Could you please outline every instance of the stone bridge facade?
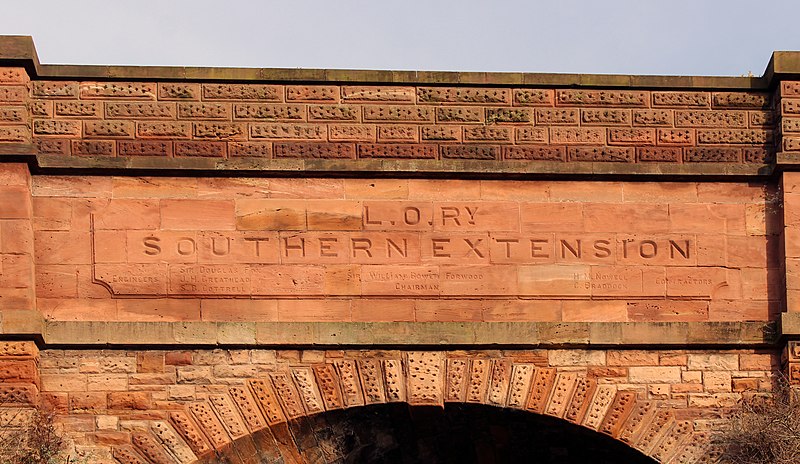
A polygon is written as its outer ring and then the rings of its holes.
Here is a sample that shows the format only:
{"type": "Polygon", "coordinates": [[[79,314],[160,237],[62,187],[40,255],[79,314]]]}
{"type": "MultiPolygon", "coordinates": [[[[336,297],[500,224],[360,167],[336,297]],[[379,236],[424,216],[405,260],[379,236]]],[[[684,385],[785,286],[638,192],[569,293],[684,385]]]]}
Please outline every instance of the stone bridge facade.
{"type": "MultiPolygon", "coordinates": [[[[445,438],[430,431],[452,411],[493,426],[474,430],[461,462],[504,462],[541,431],[531,421],[553,427],[595,453],[630,453],[632,462],[717,463],[723,451],[713,438],[741,397],[769,392],[778,373],[800,384],[800,283],[796,280],[800,261],[800,54],[776,51],[763,77],[672,77],[309,70],[57,66],[39,64],[30,37],[2,37],[0,49],[0,426],[13,430],[36,407],[51,409],[73,456],[88,462],[134,464],[363,462],[405,455],[404,462],[452,462],[440,452],[445,438]],[[374,424],[416,424],[378,437],[374,424]]],[[[560,462],[580,462],[580,448],[545,443],[536,452],[560,462]]]]}

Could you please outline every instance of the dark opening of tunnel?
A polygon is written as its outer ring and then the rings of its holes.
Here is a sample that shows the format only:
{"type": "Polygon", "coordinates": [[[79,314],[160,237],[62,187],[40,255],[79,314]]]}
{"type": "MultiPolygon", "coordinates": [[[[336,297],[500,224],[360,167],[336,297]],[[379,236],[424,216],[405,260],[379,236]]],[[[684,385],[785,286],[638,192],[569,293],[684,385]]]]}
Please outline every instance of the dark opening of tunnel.
{"type": "Polygon", "coordinates": [[[201,463],[342,463],[388,464],[445,463],[535,463],[652,464],[656,462],[623,443],[597,432],[554,418],[521,411],[466,404],[448,404],[445,408],[411,406],[400,403],[379,405],[329,412],[284,423],[239,439],[213,456],[207,456],[201,463]]]}

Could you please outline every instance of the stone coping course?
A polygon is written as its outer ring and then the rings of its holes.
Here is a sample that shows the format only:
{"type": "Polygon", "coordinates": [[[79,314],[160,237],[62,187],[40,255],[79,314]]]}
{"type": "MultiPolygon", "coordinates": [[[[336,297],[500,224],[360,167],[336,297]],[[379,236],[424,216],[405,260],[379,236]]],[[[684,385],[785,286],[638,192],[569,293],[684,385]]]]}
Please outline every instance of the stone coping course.
{"type": "Polygon", "coordinates": [[[230,68],[208,67],[132,66],[63,65],[40,64],[32,36],[0,36],[0,65],[24,65],[33,77],[52,79],[128,79],[210,81],[283,81],[306,82],[349,82],[403,84],[407,83],[489,85],[497,86],[512,85],[558,86],[565,87],[603,87],[741,89],[766,89],[783,77],[800,74],[800,52],[788,51],[778,51],[774,52],[762,77],[740,76],[676,76],[596,74],[497,72],[459,72],[437,71],[320,69],[290,68],[230,68]]]}

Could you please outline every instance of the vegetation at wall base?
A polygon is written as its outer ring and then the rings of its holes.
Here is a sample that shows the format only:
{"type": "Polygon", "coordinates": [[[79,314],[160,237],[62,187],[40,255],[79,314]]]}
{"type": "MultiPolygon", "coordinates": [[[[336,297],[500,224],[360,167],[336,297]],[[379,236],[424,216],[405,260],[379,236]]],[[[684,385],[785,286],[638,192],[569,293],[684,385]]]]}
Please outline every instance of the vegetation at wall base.
{"type": "Polygon", "coordinates": [[[29,417],[24,417],[29,410],[16,410],[14,414],[23,419],[18,426],[12,427],[18,417],[11,416],[4,424],[0,424],[0,464],[56,464],[73,462],[68,458],[64,459],[63,454],[65,443],[58,433],[54,423],[54,413],[39,409],[33,409],[29,417]]]}
{"type": "Polygon", "coordinates": [[[729,427],[717,437],[718,442],[724,447],[725,451],[723,462],[734,464],[787,464],[800,462],[800,389],[791,386],[787,378],[783,376],[777,376],[773,392],[770,396],[754,395],[742,400],[738,408],[730,419],[729,427]]]}

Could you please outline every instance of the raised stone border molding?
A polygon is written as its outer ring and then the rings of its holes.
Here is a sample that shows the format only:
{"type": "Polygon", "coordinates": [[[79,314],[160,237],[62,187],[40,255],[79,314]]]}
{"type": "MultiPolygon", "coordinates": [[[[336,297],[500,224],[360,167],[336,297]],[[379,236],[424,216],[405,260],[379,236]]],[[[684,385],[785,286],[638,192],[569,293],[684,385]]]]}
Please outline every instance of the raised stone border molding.
{"type": "Polygon", "coordinates": [[[662,463],[699,463],[716,462],[721,452],[710,443],[710,432],[696,429],[690,412],[683,413],[655,400],[643,400],[635,393],[613,384],[600,383],[582,373],[487,356],[436,352],[405,352],[398,355],[346,357],[326,363],[298,364],[280,368],[208,396],[207,400],[188,403],[183,408],[169,411],[169,420],[140,421],[140,429],[132,432],[131,444],[113,447],[113,456],[123,464],[158,464],[212,462],[217,452],[254,449],[254,444],[247,442],[253,434],[295,419],[338,409],[397,402],[423,406],[443,406],[445,402],[481,404],[494,407],[518,409],[559,418],[610,436],[623,442],[662,463]]]}

